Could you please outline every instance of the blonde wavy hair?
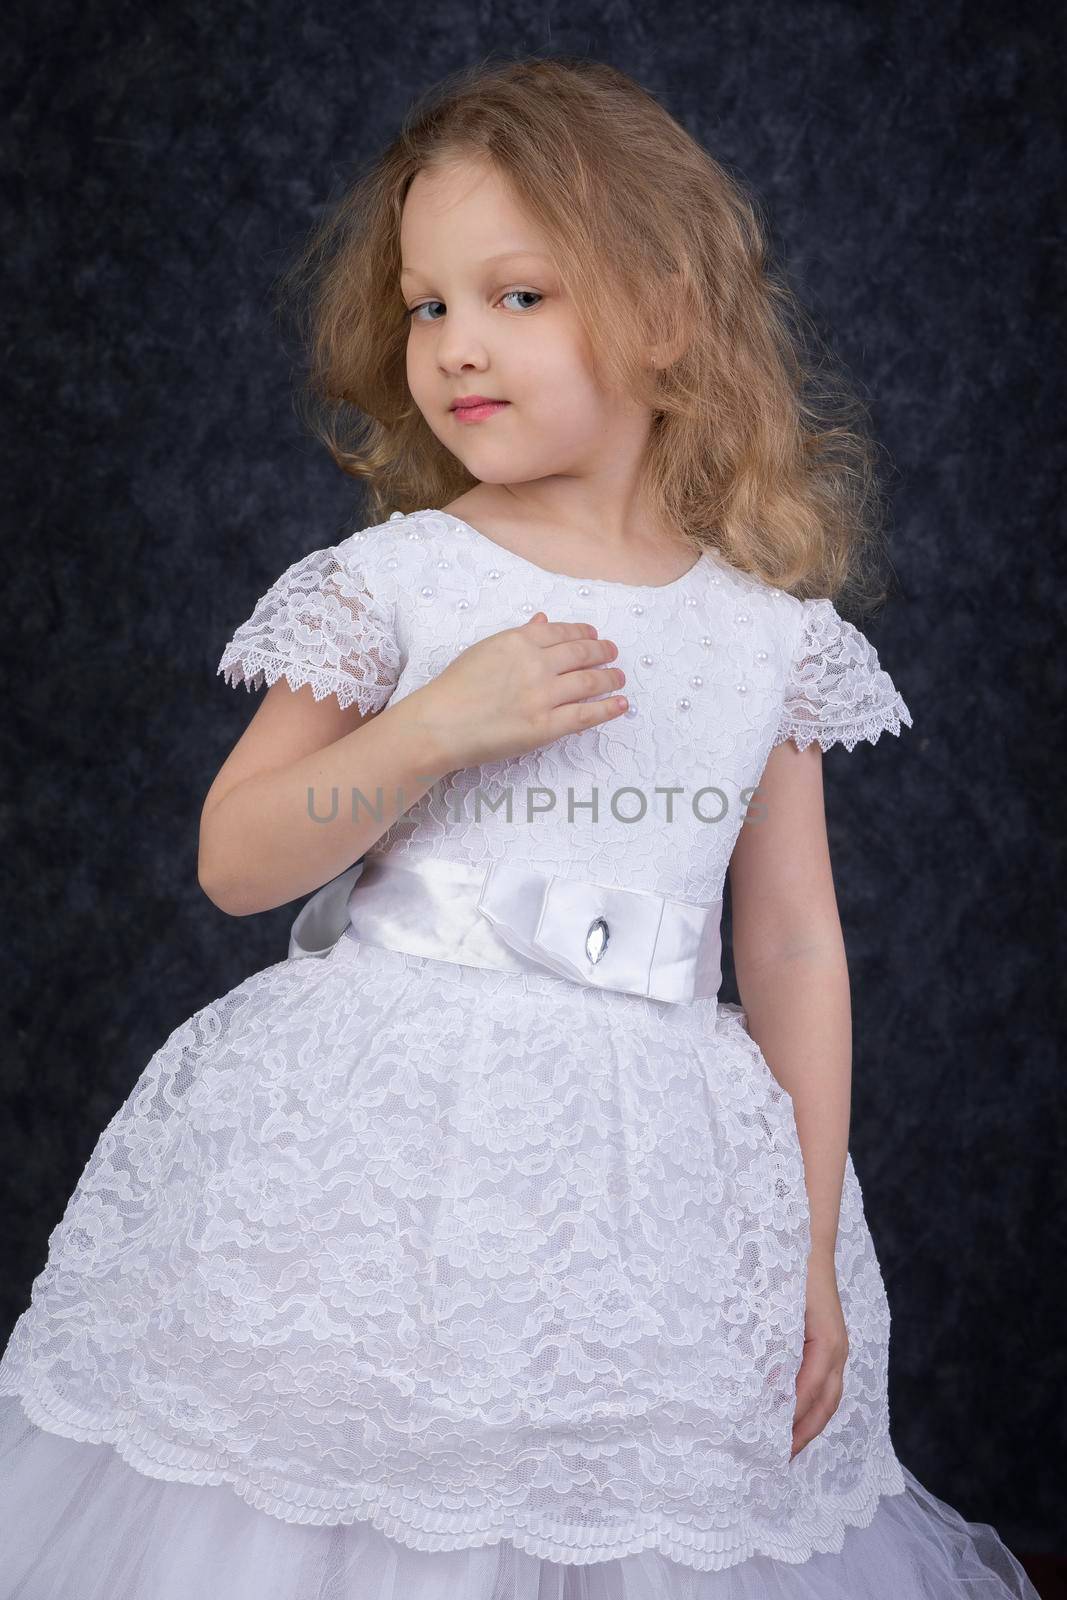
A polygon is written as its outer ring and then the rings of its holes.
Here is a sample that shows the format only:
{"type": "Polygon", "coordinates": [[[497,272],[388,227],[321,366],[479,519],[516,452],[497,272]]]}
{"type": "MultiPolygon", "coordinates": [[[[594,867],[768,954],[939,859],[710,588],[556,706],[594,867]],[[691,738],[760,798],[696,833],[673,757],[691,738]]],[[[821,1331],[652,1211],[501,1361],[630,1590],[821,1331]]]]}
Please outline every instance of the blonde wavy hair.
{"type": "Polygon", "coordinates": [[[406,379],[407,318],[399,282],[401,217],[407,190],[417,172],[455,161],[490,163],[549,241],[557,269],[588,336],[599,380],[627,391],[653,413],[640,486],[666,522],[742,569],[801,598],[848,594],[851,607],[865,611],[885,598],[881,577],[883,498],[875,476],[879,449],[862,429],[867,410],[846,387],[792,292],[770,266],[759,203],[645,89],[613,66],[586,59],[538,56],[469,66],[443,80],[412,105],[398,135],[332,208],[280,282],[279,308],[294,308],[308,360],[300,401],[307,421],[343,471],[367,482],[371,516],[445,505],[478,482],[433,433],[411,398],[406,379]],[[676,354],[666,366],[648,368],[641,350],[652,339],[676,354]],[[606,296],[615,310],[609,319],[600,314],[606,296]]]}

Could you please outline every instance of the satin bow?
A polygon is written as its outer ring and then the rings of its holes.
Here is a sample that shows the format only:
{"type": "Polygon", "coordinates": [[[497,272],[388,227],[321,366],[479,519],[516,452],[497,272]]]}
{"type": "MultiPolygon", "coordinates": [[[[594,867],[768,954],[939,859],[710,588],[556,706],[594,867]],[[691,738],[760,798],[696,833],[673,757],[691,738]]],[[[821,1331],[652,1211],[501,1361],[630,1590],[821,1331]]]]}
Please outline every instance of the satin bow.
{"type": "Polygon", "coordinates": [[[489,867],[477,906],[511,947],[566,977],[591,986],[626,991],[673,1002],[693,999],[701,955],[706,970],[709,952],[704,948],[712,906],[674,900],[654,892],[572,879],[520,864],[496,863],[489,867]]]}
{"type": "Polygon", "coordinates": [[[508,971],[547,969],[578,983],[676,1002],[717,994],[721,980],[719,924],[722,900],[702,904],[677,900],[656,892],[576,879],[523,863],[498,862],[486,867],[449,859],[369,854],[309,898],[291,927],[289,957],[326,956],[344,933],[367,944],[431,958],[508,971]]]}

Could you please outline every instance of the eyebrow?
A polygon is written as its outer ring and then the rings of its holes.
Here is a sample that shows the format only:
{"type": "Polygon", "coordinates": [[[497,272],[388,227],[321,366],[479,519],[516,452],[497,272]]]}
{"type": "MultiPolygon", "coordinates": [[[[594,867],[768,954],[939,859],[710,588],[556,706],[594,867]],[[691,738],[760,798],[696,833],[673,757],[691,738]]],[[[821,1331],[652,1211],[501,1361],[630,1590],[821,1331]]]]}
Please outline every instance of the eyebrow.
{"type": "MultiPolygon", "coordinates": [[[[517,259],[524,259],[539,260],[550,264],[551,258],[541,252],[525,250],[512,250],[500,252],[482,260],[480,266],[491,266],[506,260],[517,259]]],[[[400,274],[401,278],[420,274],[418,268],[404,267],[400,274]]]]}

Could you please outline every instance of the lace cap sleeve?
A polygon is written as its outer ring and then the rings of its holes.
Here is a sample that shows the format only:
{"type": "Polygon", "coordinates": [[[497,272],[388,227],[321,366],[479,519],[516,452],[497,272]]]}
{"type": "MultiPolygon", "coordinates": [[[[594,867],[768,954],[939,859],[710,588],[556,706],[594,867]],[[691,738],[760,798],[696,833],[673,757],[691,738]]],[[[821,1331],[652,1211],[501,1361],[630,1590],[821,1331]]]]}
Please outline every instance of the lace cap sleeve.
{"type": "Polygon", "coordinates": [[[373,581],[358,563],[340,561],[333,546],[314,551],[293,563],[258,600],[250,617],[237,628],[224,651],[217,670],[231,687],[243,683],[249,692],[284,678],[294,691],[310,683],[315,701],[335,693],[342,709],[355,703],[364,715],[381,709],[394,691],[399,675],[400,658],[390,606],[376,592],[373,581]]]}
{"type": "Polygon", "coordinates": [[[889,675],[880,666],[877,652],[861,631],[840,616],[829,599],[802,600],[803,612],[791,662],[775,745],[792,739],[800,751],[816,740],[824,751],[839,741],[850,751],[861,739],[875,743],[884,730],[899,736],[902,724],[912,727],[912,715],[889,675]]]}

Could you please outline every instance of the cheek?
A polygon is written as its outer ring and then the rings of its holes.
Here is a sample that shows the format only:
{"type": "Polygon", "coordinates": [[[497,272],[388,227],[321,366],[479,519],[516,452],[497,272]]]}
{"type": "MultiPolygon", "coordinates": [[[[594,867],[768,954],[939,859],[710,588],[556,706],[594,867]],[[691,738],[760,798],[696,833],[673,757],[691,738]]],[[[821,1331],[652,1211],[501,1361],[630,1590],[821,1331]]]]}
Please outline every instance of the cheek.
{"type": "Polygon", "coordinates": [[[406,362],[406,374],[409,388],[415,396],[420,380],[420,366],[411,332],[409,331],[406,346],[405,356],[406,362]]]}
{"type": "Polygon", "coordinates": [[[412,399],[429,425],[437,431],[441,425],[437,418],[441,400],[440,377],[434,372],[432,359],[428,359],[425,344],[420,348],[418,340],[409,338],[406,351],[406,372],[407,386],[412,399]]]}
{"type": "Polygon", "coordinates": [[[604,397],[587,369],[576,361],[572,351],[556,365],[541,367],[531,386],[537,397],[538,409],[547,427],[557,437],[580,437],[603,426],[607,416],[604,397]]]}
{"type": "Polygon", "coordinates": [[[514,372],[517,388],[548,417],[584,414],[599,406],[599,392],[581,345],[569,330],[546,330],[544,334],[523,343],[523,350],[515,352],[514,372]]]}
{"type": "Polygon", "coordinates": [[[560,387],[568,409],[579,408],[583,414],[600,413],[604,407],[605,400],[594,371],[594,354],[580,325],[575,321],[566,329],[566,337],[560,346],[560,387]]]}

